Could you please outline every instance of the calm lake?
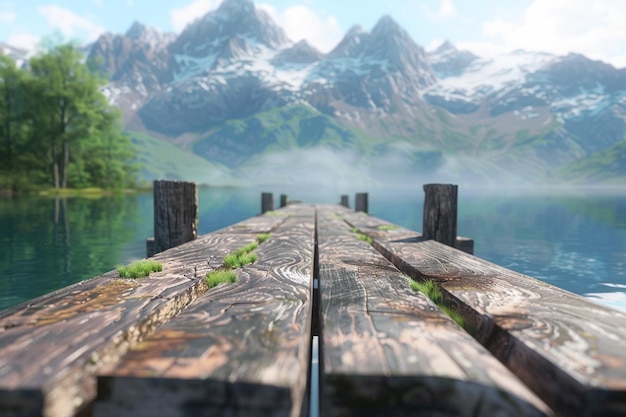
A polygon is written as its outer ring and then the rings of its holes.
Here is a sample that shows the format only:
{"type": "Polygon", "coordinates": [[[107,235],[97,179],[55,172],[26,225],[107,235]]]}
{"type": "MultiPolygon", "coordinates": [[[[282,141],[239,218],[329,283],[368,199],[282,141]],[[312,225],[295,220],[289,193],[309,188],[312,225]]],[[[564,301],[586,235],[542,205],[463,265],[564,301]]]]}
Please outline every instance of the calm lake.
{"type": "MultiPolygon", "coordinates": [[[[475,242],[475,255],[516,271],[532,276],[626,312],[626,192],[615,191],[603,193],[581,190],[568,193],[465,189],[459,188],[458,235],[474,238],[475,242]]],[[[46,293],[113,269],[118,265],[145,256],[145,239],[153,234],[153,205],[151,193],[130,196],[60,199],[37,197],[0,198],[0,310],[46,293]]],[[[260,191],[274,191],[276,204],[280,193],[288,194],[289,198],[309,203],[337,203],[341,194],[349,194],[352,206],[355,191],[369,191],[369,210],[371,214],[417,231],[422,229],[423,192],[420,185],[413,189],[396,190],[296,189],[224,189],[202,188],[199,193],[199,234],[207,233],[260,213],[260,191]]]]}

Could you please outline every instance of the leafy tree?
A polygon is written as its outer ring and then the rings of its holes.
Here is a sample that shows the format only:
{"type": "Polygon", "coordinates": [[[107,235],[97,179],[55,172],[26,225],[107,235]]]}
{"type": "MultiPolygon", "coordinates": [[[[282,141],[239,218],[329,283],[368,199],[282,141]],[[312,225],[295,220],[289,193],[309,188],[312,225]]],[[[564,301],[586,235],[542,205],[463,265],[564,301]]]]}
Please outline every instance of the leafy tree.
{"type": "Polygon", "coordinates": [[[109,105],[104,95],[99,92],[105,81],[98,76],[91,66],[85,64],[83,54],[72,44],[49,44],[42,52],[31,59],[28,70],[17,68],[12,60],[0,54],[0,188],[24,189],[31,187],[51,186],[58,188],[95,186],[109,189],[133,186],[138,168],[134,164],[134,149],[129,137],[124,134],[121,125],[121,112],[109,105]]]}
{"type": "Polygon", "coordinates": [[[20,123],[22,120],[25,109],[24,96],[24,88],[27,74],[16,66],[12,59],[0,54],[0,168],[4,181],[0,182],[0,187],[16,188],[17,177],[13,173],[20,170],[19,163],[19,147],[23,145],[24,131],[20,123]]]}
{"type": "Polygon", "coordinates": [[[104,96],[98,90],[105,82],[84,64],[82,53],[71,44],[63,44],[52,48],[45,53],[31,59],[30,63],[33,79],[30,94],[29,114],[36,134],[32,137],[36,144],[48,154],[49,168],[55,188],[67,188],[71,178],[76,186],[98,185],[108,183],[118,186],[132,177],[132,169],[128,169],[115,181],[111,182],[106,179],[107,172],[94,168],[103,161],[97,161],[98,157],[105,158],[104,165],[109,168],[128,165],[133,157],[131,142],[121,134],[117,124],[120,118],[119,112],[111,107],[104,96]]]}

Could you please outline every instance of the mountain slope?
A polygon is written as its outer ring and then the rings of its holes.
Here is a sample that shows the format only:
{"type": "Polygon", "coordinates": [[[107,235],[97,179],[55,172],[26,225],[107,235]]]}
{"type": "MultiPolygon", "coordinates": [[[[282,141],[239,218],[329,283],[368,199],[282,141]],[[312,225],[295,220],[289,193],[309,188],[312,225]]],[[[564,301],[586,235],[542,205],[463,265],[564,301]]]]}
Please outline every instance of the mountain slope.
{"type": "MultiPolygon", "coordinates": [[[[111,101],[123,108],[127,127],[186,146],[205,159],[236,167],[239,174],[253,172],[266,155],[323,151],[326,158],[364,165],[358,172],[374,179],[418,176],[487,182],[506,180],[543,181],[563,167],[610,148],[626,135],[626,71],[574,54],[563,56],[517,50],[488,60],[460,50],[448,41],[432,52],[425,52],[392,18],[385,16],[369,31],[354,25],[332,51],[324,55],[303,41],[294,45],[266,13],[256,8],[250,0],[224,0],[217,9],[194,21],[178,36],[164,35],[137,23],[124,35],[105,35],[92,49],[91,58],[102,58],[112,81],[105,89],[111,101]]],[[[300,169],[286,158],[281,166],[300,169]]]]}
{"type": "Polygon", "coordinates": [[[591,184],[598,183],[610,183],[623,185],[626,180],[626,139],[612,146],[589,157],[574,162],[560,169],[556,177],[561,180],[568,180],[577,183],[591,184]]]}
{"type": "Polygon", "coordinates": [[[228,186],[241,185],[240,181],[233,176],[231,170],[224,165],[212,162],[177,147],[165,141],[157,139],[140,132],[129,132],[133,143],[138,153],[137,163],[141,164],[140,182],[150,182],[154,179],[163,179],[193,181],[203,184],[217,186],[228,186]]]}

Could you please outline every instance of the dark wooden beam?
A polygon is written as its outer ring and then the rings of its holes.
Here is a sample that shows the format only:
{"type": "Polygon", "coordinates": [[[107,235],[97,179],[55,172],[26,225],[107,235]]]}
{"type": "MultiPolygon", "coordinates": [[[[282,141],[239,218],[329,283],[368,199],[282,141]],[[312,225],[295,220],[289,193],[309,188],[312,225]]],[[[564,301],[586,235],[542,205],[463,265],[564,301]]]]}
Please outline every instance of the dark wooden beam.
{"type": "Polygon", "coordinates": [[[268,212],[266,211],[270,211],[274,210],[274,204],[273,195],[274,194],[265,192],[261,194],[261,212],[262,214],[268,212]]]}
{"type": "Polygon", "coordinates": [[[355,197],[355,211],[360,212],[368,213],[368,193],[357,193],[355,197]]]}
{"type": "Polygon", "coordinates": [[[153,187],[154,199],[154,236],[153,253],[149,256],[190,241],[197,237],[198,210],[198,203],[197,184],[192,182],[156,180],[153,187]]]}
{"type": "Polygon", "coordinates": [[[495,415],[518,416],[535,416],[552,415],[548,407],[468,334],[458,326],[424,295],[411,289],[406,276],[367,243],[359,239],[341,219],[348,211],[338,206],[338,211],[322,208],[318,210],[319,271],[321,306],[321,416],[414,416],[491,416],[495,415]]]}
{"type": "Polygon", "coordinates": [[[423,235],[425,239],[432,239],[438,242],[454,247],[457,235],[457,216],[458,194],[458,186],[449,184],[428,184],[423,186],[425,194],[423,217],[423,235]]]}

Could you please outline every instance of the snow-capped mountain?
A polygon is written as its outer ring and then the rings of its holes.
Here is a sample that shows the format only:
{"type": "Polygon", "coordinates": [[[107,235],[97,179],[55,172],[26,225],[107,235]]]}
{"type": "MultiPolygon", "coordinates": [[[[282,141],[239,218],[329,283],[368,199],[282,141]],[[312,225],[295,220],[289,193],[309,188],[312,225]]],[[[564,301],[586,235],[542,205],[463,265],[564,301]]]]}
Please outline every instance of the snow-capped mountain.
{"type": "MultiPolygon", "coordinates": [[[[626,71],[598,61],[593,61],[581,55],[571,54],[565,56],[519,51],[489,59],[477,58],[456,50],[452,45],[447,44],[445,50],[439,49],[430,55],[434,67],[438,69],[438,83],[423,91],[422,97],[431,104],[443,108],[456,115],[476,116],[489,121],[504,119],[518,132],[523,129],[544,131],[540,136],[542,143],[532,149],[535,157],[539,151],[546,164],[560,165],[605,149],[624,139],[626,134],[625,118],[626,110],[626,71]]],[[[501,132],[506,133],[506,129],[500,128],[501,132]]]]}
{"type": "Polygon", "coordinates": [[[426,52],[390,16],[382,17],[370,32],[357,25],[351,28],[333,50],[324,55],[305,41],[293,43],[263,10],[257,9],[251,0],[224,0],[217,9],[191,23],[180,35],[165,34],[136,22],[125,34],[105,34],[91,46],[90,58],[99,60],[111,83],[103,90],[111,102],[123,108],[127,129],[147,132],[180,145],[210,160],[227,161],[255,173],[267,153],[322,148],[351,154],[351,162],[370,165],[376,177],[385,178],[392,172],[404,175],[429,173],[436,180],[471,178],[480,181],[501,178],[545,179],[564,167],[620,145],[626,137],[626,71],[574,54],[563,56],[521,50],[490,58],[480,57],[446,42],[434,51],[426,52]]]}
{"type": "Polygon", "coordinates": [[[17,67],[23,67],[29,58],[29,51],[21,48],[14,47],[5,43],[0,42],[0,54],[4,55],[10,58],[15,62],[17,67]]]}
{"type": "Polygon", "coordinates": [[[173,41],[169,42],[157,33],[152,43],[140,38],[132,39],[130,30],[125,36],[108,34],[102,37],[93,48],[92,57],[105,56],[104,62],[113,63],[120,54],[118,45],[128,45],[127,50],[121,49],[121,64],[125,64],[131,55],[128,49],[139,52],[139,64],[129,67],[121,65],[104,67],[111,73],[112,82],[107,91],[111,101],[121,106],[129,113],[136,109],[142,122],[150,129],[171,134],[181,134],[186,131],[207,129],[228,119],[247,117],[261,111],[300,102],[306,102],[327,114],[343,114],[357,119],[361,110],[387,112],[399,100],[408,108],[420,104],[419,90],[436,83],[435,75],[426,58],[426,54],[393,19],[384,16],[369,33],[357,28],[350,31],[334,50],[325,56],[303,41],[294,45],[264,11],[256,9],[250,0],[225,0],[218,9],[193,22],[173,41]]]}

